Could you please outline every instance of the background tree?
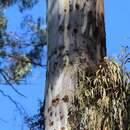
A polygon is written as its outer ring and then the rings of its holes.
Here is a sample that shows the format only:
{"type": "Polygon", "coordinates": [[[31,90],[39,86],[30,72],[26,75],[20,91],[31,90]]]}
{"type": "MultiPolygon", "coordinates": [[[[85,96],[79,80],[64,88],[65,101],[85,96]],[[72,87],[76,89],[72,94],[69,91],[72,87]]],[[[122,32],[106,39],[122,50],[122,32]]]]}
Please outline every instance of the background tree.
{"type": "MultiPolygon", "coordinates": [[[[19,88],[13,86],[17,86],[15,84],[25,83],[24,80],[27,74],[29,74],[32,68],[36,66],[45,67],[45,65],[43,65],[42,57],[43,51],[43,46],[44,46],[46,42],[45,37],[47,36],[43,35],[46,33],[45,28],[43,28],[43,24],[41,18],[34,20],[32,16],[26,16],[23,21],[21,25],[22,29],[22,33],[17,32],[13,32],[13,29],[10,33],[8,30],[8,18],[5,17],[5,9],[16,4],[19,6],[20,11],[24,12],[23,11],[30,8],[34,6],[38,1],[9,1],[6,3],[5,1],[1,1],[0,6],[0,12],[1,10],[0,19],[0,24],[1,22],[0,29],[0,46],[1,44],[0,51],[0,62],[1,60],[0,69],[0,82],[1,84],[5,84],[5,82],[8,86],[7,87],[11,86],[11,87],[18,95],[23,96],[25,95],[18,91],[19,88]]],[[[0,93],[4,96],[5,96],[14,103],[19,112],[23,114],[23,108],[15,98],[10,96],[11,95],[7,90],[7,94],[1,86],[0,93]]]]}
{"type": "Polygon", "coordinates": [[[41,57],[42,51],[44,46],[46,42],[45,33],[47,32],[43,28],[41,24],[41,18],[38,18],[36,22],[32,19],[32,16],[26,16],[23,21],[21,25],[25,30],[24,34],[18,34],[6,31],[7,23],[8,22],[5,16],[4,15],[4,9],[14,4],[18,4],[20,11],[22,11],[26,9],[31,8],[38,2],[37,0],[29,1],[24,0],[22,1],[14,1],[9,0],[5,1],[1,1],[1,9],[0,24],[1,22],[0,29],[0,57],[1,62],[4,61],[1,65],[1,75],[6,82],[13,82],[15,83],[27,74],[28,71],[30,71],[31,65],[43,67],[41,57]],[[24,38],[24,35],[27,35],[26,36],[26,38],[24,38]]]}

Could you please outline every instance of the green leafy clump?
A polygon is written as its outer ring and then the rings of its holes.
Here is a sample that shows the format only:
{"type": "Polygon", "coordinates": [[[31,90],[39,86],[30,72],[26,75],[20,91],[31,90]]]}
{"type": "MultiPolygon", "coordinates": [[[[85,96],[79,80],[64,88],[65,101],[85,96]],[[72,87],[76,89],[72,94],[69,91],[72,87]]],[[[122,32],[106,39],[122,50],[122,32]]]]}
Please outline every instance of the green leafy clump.
{"type": "Polygon", "coordinates": [[[129,130],[130,122],[130,103],[129,105],[130,99],[130,77],[129,72],[125,70],[124,64],[125,64],[130,61],[129,60],[128,55],[124,61],[127,61],[122,64],[117,63],[114,59],[109,59],[105,58],[103,62],[98,65],[96,69],[97,70],[92,73],[90,73],[90,69],[83,70],[79,69],[78,70],[78,78],[77,85],[75,91],[74,98],[72,106],[69,111],[69,123],[71,127],[71,129],[77,129],[98,130],[119,130],[117,129],[124,130],[129,130]]]}
{"type": "Polygon", "coordinates": [[[14,81],[18,81],[22,78],[29,72],[30,72],[30,71],[32,67],[31,61],[25,56],[22,56],[18,57],[14,57],[16,58],[16,62],[12,67],[13,75],[12,76],[14,81]]]}
{"type": "Polygon", "coordinates": [[[1,31],[6,28],[7,20],[4,16],[0,16],[0,31],[1,31]]]}

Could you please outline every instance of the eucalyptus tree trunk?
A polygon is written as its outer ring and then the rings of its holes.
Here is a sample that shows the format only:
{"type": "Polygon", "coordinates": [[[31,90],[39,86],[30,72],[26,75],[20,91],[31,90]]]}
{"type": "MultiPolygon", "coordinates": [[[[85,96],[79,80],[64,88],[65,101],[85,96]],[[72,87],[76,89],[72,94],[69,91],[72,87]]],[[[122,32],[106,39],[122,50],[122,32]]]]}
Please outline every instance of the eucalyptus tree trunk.
{"type": "MultiPolygon", "coordinates": [[[[48,38],[48,52],[47,75],[46,85],[45,98],[45,108],[44,112],[45,116],[45,130],[73,130],[68,119],[69,117],[69,112],[70,106],[73,107],[74,91],[78,80],[77,72],[79,68],[85,69],[89,67],[94,68],[106,55],[105,31],[104,24],[104,0],[47,0],[47,16],[48,38]]],[[[75,130],[80,130],[78,124],[75,124],[75,130]]]]}

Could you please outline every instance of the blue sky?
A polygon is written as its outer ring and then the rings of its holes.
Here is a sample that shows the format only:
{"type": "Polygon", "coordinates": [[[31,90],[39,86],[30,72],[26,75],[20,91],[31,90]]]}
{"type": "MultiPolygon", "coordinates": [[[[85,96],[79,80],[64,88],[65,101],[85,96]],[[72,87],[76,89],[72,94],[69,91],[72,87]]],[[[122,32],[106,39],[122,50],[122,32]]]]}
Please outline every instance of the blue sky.
{"type": "Polygon", "coordinates": [[[105,0],[105,15],[106,31],[107,45],[108,55],[117,55],[120,51],[122,44],[123,46],[130,45],[130,1],[128,0],[123,0],[125,1],[119,0],[105,0]]]}
{"type": "MultiPolygon", "coordinates": [[[[105,0],[105,18],[107,39],[107,47],[108,55],[110,56],[114,56],[120,53],[121,46],[130,45],[130,5],[130,0],[124,0],[122,3],[122,0],[105,0]]],[[[45,80],[46,73],[45,75],[45,68],[41,69],[37,68],[32,71],[32,75],[28,80],[30,84],[18,86],[15,86],[23,93],[27,96],[27,99],[20,97],[13,92],[9,87],[10,86],[4,86],[0,85],[0,89],[1,88],[6,92],[16,99],[16,101],[21,103],[25,108],[27,112],[31,115],[35,114],[38,108],[38,100],[41,99],[42,101],[43,97],[45,80]]],[[[23,130],[28,130],[26,126],[24,125],[22,126],[23,122],[22,118],[18,113],[15,108],[15,107],[9,100],[4,97],[0,95],[1,106],[0,107],[0,130],[21,130],[21,127],[23,127],[23,130]]],[[[6,10],[5,13],[9,20],[8,26],[8,30],[19,31],[20,31],[19,21],[22,19],[23,15],[19,13],[18,8],[15,6],[6,10]]],[[[45,14],[46,10],[45,5],[45,0],[40,0],[41,2],[37,5],[35,6],[31,12],[29,11],[25,11],[25,14],[32,14],[36,18],[40,16],[42,16],[45,22],[45,14]]]]}

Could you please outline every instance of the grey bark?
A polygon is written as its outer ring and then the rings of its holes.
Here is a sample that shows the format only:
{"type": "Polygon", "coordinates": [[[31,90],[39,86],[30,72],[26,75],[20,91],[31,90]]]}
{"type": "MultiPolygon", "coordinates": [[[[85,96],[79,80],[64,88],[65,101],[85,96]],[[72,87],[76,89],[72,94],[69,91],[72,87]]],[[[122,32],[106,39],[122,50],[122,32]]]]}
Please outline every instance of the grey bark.
{"type": "Polygon", "coordinates": [[[45,116],[45,130],[69,130],[68,117],[68,110],[72,100],[73,100],[73,95],[78,76],[76,74],[77,69],[80,68],[93,67],[101,61],[106,54],[105,32],[104,23],[104,13],[103,0],[47,0],[47,17],[48,37],[47,41],[48,45],[48,50],[47,73],[46,87],[45,96],[45,108],[44,112],[45,116]]]}

